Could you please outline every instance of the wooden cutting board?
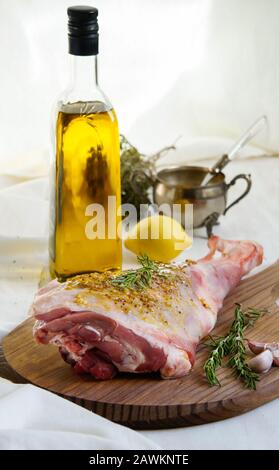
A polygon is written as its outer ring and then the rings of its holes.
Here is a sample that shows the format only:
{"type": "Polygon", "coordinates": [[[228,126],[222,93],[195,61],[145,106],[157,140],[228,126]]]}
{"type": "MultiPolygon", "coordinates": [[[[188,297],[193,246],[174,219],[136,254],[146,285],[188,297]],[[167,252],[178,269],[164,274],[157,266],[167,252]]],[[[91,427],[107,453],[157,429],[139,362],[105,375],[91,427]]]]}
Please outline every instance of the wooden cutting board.
{"type": "MultiPolygon", "coordinates": [[[[3,349],[7,361],[13,369],[29,382],[58,394],[113,421],[138,429],[152,429],[176,427],[211,422],[235,416],[264,404],[279,396],[279,368],[274,367],[266,374],[262,376],[256,392],[245,389],[228,368],[221,368],[218,375],[223,387],[210,387],[205,379],[202,367],[209,351],[204,344],[199,347],[196,363],[193,371],[185,378],[166,381],[155,375],[142,375],[122,374],[111,380],[99,382],[88,376],[77,376],[61,358],[56,347],[39,345],[34,342],[32,336],[33,319],[29,318],[6,337],[3,342],[3,349]]],[[[214,333],[221,334],[227,331],[233,319],[234,303],[239,301],[245,307],[268,307],[270,313],[260,320],[256,324],[247,334],[249,338],[266,341],[279,341],[279,306],[275,303],[279,296],[279,260],[271,267],[245,280],[226,298],[223,309],[219,314],[219,318],[214,333]]]]}

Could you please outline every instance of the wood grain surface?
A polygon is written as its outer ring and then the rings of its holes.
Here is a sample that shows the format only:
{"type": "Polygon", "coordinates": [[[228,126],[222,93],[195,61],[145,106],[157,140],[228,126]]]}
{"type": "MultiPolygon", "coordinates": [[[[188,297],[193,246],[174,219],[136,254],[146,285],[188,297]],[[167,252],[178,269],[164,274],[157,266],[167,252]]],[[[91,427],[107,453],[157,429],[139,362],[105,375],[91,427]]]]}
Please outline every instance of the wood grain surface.
{"type": "MultiPolygon", "coordinates": [[[[279,396],[279,368],[273,367],[267,374],[262,375],[256,391],[247,390],[235,377],[229,368],[224,367],[219,370],[218,376],[222,387],[210,387],[205,379],[202,366],[208,354],[208,348],[203,344],[199,345],[196,363],[192,372],[184,378],[172,380],[162,380],[156,375],[144,375],[122,374],[111,380],[105,381],[97,381],[88,376],[77,376],[61,358],[56,347],[39,345],[34,342],[32,336],[33,319],[31,317],[15,329],[3,341],[4,354],[8,363],[22,377],[32,383],[56,393],[84,407],[116,422],[138,429],[151,429],[183,426],[204,423],[232,417],[257,407],[279,396]]],[[[223,309],[220,313],[214,333],[221,334],[227,331],[233,319],[234,303],[239,301],[245,307],[267,307],[270,311],[264,318],[260,319],[252,329],[247,331],[247,337],[258,340],[269,341],[279,340],[279,306],[275,303],[279,296],[279,261],[267,269],[242,281],[240,285],[226,298],[223,309]]]]}

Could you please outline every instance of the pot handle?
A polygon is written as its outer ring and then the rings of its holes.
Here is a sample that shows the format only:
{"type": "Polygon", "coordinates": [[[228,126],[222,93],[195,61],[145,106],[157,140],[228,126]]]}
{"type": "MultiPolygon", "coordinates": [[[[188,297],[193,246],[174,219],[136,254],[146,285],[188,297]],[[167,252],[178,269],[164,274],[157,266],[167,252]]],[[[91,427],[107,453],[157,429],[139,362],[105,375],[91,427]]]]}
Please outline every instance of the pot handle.
{"type": "Polygon", "coordinates": [[[226,214],[229,209],[230,209],[248,194],[251,188],[252,184],[251,175],[249,174],[240,174],[236,176],[227,184],[227,191],[228,191],[230,187],[234,185],[238,179],[244,179],[246,182],[246,188],[242,194],[226,208],[223,214],[224,215],[226,214]]]}

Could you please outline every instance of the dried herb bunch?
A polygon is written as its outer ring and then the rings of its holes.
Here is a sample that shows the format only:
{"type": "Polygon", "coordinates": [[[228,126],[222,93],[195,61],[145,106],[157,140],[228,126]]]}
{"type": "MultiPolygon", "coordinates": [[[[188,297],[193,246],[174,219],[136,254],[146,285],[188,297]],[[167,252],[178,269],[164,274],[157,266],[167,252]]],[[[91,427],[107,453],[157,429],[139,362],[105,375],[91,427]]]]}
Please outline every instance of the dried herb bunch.
{"type": "Polygon", "coordinates": [[[122,134],[120,140],[121,166],[122,203],[129,203],[134,205],[137,209],[138,217],[140,216],[139,210],[140,208],[140,204],[151,204],[152,202],[150,197],[149,190],[152,185],[152,179],[155,172],[155,165],[158,159],[166,152],[170,150],[175,149],[174,145],[169,146],[162,149],[155,154],[148,156],[139,152],[137,148],[130,143],[122,134]],[[133,179],[136,185],[140,190],[135,190],[135,184],[133,184],[133,179]]]}

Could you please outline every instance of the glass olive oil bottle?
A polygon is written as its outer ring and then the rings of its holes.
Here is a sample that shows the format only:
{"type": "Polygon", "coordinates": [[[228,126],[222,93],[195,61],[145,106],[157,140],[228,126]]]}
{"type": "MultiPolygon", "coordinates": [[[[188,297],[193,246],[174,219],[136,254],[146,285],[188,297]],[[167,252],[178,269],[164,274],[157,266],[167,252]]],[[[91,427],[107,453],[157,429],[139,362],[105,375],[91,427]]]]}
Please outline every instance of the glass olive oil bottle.
{"type": "Polygon", "coordinates": [[[55,158],[52,175],[53,181],[51,199],[50,258],[50,270],[53,277],[64,278],[80,273],[121,268],[122,254],[121,240],[116,231],[121,219],[117,212],[120,205],[120,156],[118,124],[115,112],[98,85],[97,61],[98,47],[98,10],[92,7],[77,6],[68,8],[69,50],[72,61],[72,74],[71,85],[58,103],[55,133],[55,158]],[[94,217],[104,215],[103,220],[96,218],[95,223],[91,223],[94,217]],[[100,208],[101,212],[95,212],[96,205],[100,208]],[[108,227],[115,227],[115,232],[108,227]],[[111,205],[108,200],[114,200],[111,205]]]}

